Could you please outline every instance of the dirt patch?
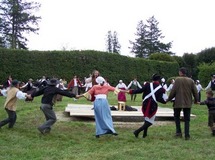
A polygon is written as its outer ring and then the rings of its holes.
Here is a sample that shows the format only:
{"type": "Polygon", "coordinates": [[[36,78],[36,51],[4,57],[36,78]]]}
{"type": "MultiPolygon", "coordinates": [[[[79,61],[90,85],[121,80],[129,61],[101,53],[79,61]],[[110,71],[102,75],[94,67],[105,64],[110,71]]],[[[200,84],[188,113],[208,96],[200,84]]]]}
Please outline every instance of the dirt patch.
{"type": "MultiPolygon", "coordinates": [[[[60,112],[56,112],[56,114],[58,121],[81,121],[91,123],[91,122],[94,123],[94,119],[84,118],[79,118],[71,117],[70,118],[69,113],[63,112],[58,111],[60,112]]],[[[121,122],[115,121],[114,124],[114,126],[125,128],[132,128],[136,126],[139,126],[143,124],[143,122],[121,122]]],[[[155,126],[161,126],[165,125],[172,124],[175,122],[173,121],[155,121],[154,127],[155,126]]]]}
{"type": "MultiPolygon", "coordinates": [[[[130,128],[139,127],[144,124],[142,123],[144,122],[114,122],[114,126],[116,126],[120,128],[130,128]]],[[[175,123],[171,121],[155,121],[155,124],[152,126],[161,126],[175,123]]]]}
{"type": "Polygon", "coordinates": [[[57,120],[60,121],[71,121],[72,120],[70,116],[69,118],[69,114],[66,114],[68,113],[57,111],[59,112],[55,112],[57,117],[57,120]]]}

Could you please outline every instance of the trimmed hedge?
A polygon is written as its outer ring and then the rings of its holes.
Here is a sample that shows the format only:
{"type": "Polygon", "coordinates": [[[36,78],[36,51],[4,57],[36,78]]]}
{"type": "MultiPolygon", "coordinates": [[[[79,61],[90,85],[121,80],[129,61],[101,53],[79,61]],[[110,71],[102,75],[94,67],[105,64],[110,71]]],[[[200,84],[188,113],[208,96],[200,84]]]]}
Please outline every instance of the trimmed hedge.
{"type": "Polygon", "coordinates": [[[199,72],[199,73],[198,77],[202,86],[206,87],[211,80],[211,74],[215,74],[215,62],[211,64],[207,64],[205,63],[201,64],[198,66],[199,72]]]}
{"type": "Polygon", "coordinates": [[[116,85],[121,78],[127,85],[135,76],[142,83],[150,80],[152,74],[157,73],[161,75],[166,78],[176,76],[178,72],[179,67],[177,62],[169,62],[148,60],[140,58],[133,58],[111,53],[88,50],[89,51],[34,51],[18,50],[0,49],[0,82],[3,83],[7,78],[10,74],[14,78],[26,82],[29,78],[38,79],[44,75],[47,77],[52,77],[65,78],[68,82],[75,75],[79,76],[82,80],[85,76],[86,77],[95,69],[99,70],[99,71],[103,77],[107,78],[112,85],[116,85]]]}

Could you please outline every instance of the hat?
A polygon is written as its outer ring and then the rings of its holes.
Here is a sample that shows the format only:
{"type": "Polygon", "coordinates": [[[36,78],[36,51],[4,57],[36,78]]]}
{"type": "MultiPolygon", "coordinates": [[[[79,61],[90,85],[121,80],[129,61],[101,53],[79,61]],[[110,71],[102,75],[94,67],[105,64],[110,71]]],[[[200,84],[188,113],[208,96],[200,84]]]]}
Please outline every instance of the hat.
{"type": "Polygon", "coordinates": [[[12,86],[17,86],[20,82],[19,81],[15,79],[16,80],[12,80],[11,85],[12,86]]]}
{"type": "Polygon", "coordinates": [[[57,85],[58,84],[58,80],[54,78],[52,79],[50,79],[47,83],[48,85],[53,86],[57,85]]]}
{"type": "Polygon", "coordinates": [[[30,77],[29,81],[33,81],[32,77],[31,79],[30,77]]]}
{"type": "Polygon", "coordinates": [[[198,80],[195,81],[198,83],[200,83],[200,81],[198,80]]]}
{"type": "Polygon", "coordinates": [[[119,79],[119,83],[122,83],[124,81],[120,80],[119,79]]]}
{"type": "Polygon", "coordinates": [[[96,78],[96,83],[101,84],[105,82],[105,79],[103,77],[99,76],[96,78]]]}
{"type": "Polygon", "coordinates": [[[153,74],[152,76],[152,80],[155,81],[159,81],[161,77],[157,74],[153,74]]]}

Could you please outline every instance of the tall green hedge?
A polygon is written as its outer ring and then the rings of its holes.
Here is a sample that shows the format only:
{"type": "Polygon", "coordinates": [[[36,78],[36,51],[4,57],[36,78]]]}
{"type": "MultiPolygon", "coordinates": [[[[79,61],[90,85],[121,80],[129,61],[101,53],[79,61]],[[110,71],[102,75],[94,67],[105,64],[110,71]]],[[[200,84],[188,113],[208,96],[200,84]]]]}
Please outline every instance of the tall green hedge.
{"type": "Polygon", "coordinates": [[[207,64],[205,63],[201,64],[198,66],[199,72],[199,73],[198,77],[202,86],[206,87],[211,80],[211,74],[215,74],[215,62],[211,64],[207,64]]]}
{"type": "Polygon", "coordinates": [[[139,58],[134,58],[111,53],[88,50],[89,51],[34,51],[18,50],[0,49],[0,82],[3,83],[7,78],[10,74],[14,78],[22,81],[26,81],[30,78],[36,79],[41,77],[44,75],[48,77],[53,77],[64,78],[68,81],[75,75],[79,76],[82,80],[85,76],[86,77],[95,69],[99,70],[102,76],[108,79],[112,85],[116,85],[121,78],[125,83],[129,83],[136,76],[141,83],[150,80],[152,74],[157,73],[161,74],[165,78],[176,76],[179,67],[177,62],[170,62],[147,60],[139,58]]]}

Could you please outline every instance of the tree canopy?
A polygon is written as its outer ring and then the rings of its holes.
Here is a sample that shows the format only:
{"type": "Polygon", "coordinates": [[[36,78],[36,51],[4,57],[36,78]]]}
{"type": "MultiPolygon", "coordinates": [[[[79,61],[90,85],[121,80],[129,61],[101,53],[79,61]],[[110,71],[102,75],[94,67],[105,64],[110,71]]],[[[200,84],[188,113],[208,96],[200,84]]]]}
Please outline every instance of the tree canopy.
{"type": "Polygon", "coordinates": [[[108,31],[106,41],[107,52],[114,53],[118,53],[119,55],[120,51],[121,45],[119,44],[117,32],[115,31],[114,30],[113,35],[111,31],[108,31]]]}
{"type": "Polygon", "coordinates": [[[131,53],[134,53],[136,57],[147,58],[152,54],[155,53],[162,53],[173,54],[168,50],[171,48],[172,44],[172,42],[166,43],[161,42],[161,39],[165,38],[162,35],[161,29],[160,31],[158,27],[159,22],[156,20],[154,16],[152,16],[145,22],[147,22],[146,24],[141,20],[138,24],[136,29],[137,29],[136,37],[137,37],[134,42],[130,40],[130,45],[131,43],[132,47],[128,47],[131,49],[131,53]]]}
{"type": "Polygon", "coordinates": [[[18,49],[16,48],[23,49],[27,49],[27,43],[28,39],[26,38],[25,34],[28,34],[32,32],[36,34],[39,29],[38,24],[38,22],[41,18],[41,17],[33,15],[33,12],[38,10],[39,9],[41,5],[39,3],[35,2],[27,2],[23,0],[1,0],[0,3],[0,41],[1,45],[7,48],[18,49]]]}

